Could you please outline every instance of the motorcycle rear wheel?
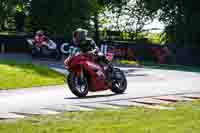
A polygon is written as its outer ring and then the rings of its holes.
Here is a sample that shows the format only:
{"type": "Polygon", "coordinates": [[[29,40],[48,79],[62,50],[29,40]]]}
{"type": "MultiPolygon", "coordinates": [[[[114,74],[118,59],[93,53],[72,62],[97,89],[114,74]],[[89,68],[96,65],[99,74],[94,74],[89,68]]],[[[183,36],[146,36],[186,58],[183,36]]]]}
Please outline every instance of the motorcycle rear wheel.
{"type": "Polygon", "coordinates": [[[112,82],[111,91],[117,94],[121,94],[125,92],[127,88],[127,80],[124,74],[120,69],[116,68],[114,68],[112,74],[112,82]]]}
{"type": "Polygon", "coordinates": [[[88,93],[89,89],[88,88],[88,83],[86,78],[81,79],[81,77],[79,77],[72,72],[71,71],[68,77],[68,84],[69,88],[73,94],[77,96],[78,97],[85,97],[88,93]]]}
{"type": "Polygon", "coordinates": [[[50,56],[52,52],[47,46],[42,46],[41,49],[41,53],[45,56],[50,56]]]}

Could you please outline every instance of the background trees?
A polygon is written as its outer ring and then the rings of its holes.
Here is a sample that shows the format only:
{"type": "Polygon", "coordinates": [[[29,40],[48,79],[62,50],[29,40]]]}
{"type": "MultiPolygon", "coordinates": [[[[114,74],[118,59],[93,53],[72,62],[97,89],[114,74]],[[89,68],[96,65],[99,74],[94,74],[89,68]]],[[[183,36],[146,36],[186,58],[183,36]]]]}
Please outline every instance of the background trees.
{"type": "Polygon", "coordinates": [[[150,23],[155,19],[156,13],[157,12],[152,12],[145,7],[145,2],[144,4],[143,0],[132,0],[128,2],[127,3],[120,6],[117,6],[111,9],[108,9],[106,12],[104,17],[107,19],[107,23],[104,23],[103,29],[104,28],[110,30],[125,32],[129,33],[132,40],[137,39],[138,39],[139,35],[139,33],[143,31],[144,26],[150,23]]]}
{"type": "Polygon", "coordinates": [[[91,6],[92,6],[90,1],[88,0],[60,0],[56,2],[51,0],[34,0],[32,1],[31,2],[31,15],[32,23],[34,26],[35,24],[34,29],[40,29],[38,28],[44,29],[52,33],[57,34],[65,34],[66,36],[70,36],[73,29],[78,28],[78,27],[89,28],[89,23],[91,6]]]}
{"type": "Polygon", "coordinates": [[[100,39],[99,38],[99,14],[103,12],[106,7],[112,8],[121,6],[127,2],[124,0],[91,0],[61,0],[57,1],[49,0],[8,0],[10,1],[4,0],[0,0],[0,16],[1,20],[0,23],[1,27],[0,29],[5,30],[6,25],[7,27],[9,29],[14,29],[7,25],[7,21],[11,18],[12,22],[17,31],[22,31],[24,30],[29,32],[34,31],[39,29],[43,29],[53,34],[63,34],[67,37],[70,37],[73,30],[80,27],[89,29],[95,33],[96,40],[100,39]]]}
{"type": "Polygon", "coordinates": [[[159,17],[160,21],[162,21],[166,24],[165,33],[168,37],[166,38],[168,42],[176,42],[176,43],[181,45],[182,46],[189,46],[187,45],[194,46],[198,46],[200,41],[199,37],[200,35],[200,24],[199,26],[200,20],[200,12],[199,3],[198,1],[190,0],[175,0],[177,1],[171,0],[147,0],[149,1],[145,1],[146,5],[147,8],[151,10],[158,11],[159,13],[159,17]]]}
{"type": "Polygon", "coordinates": [[[0,30],[12,29],[12,28],[16,27],[16,31],[19,28],[23,27],[24,20],[25,14],[29,13],[28,12],[29,0],[0,0],[0,30]],[[12,25],[9,25],[10,24],[12,25]]]}
{"type": "Polygon", "coordinates": [[[99,29],[110,28],[115,30],[119,30],[127,32],[136,32],[132,36],[133,38],[137,38],[137,34],[143,27],[145,25],[152,21],[153,18],[158,17],[160,21],[164,22],[166,26],[165,30],[164,35],[166,42],[174,42],[183,46],[191,45],[194,46],[199,46],[200,38],[199,39],[200,33],[200,9],[198,5],[199,1],[189,0],[131,0],[131,2],[128,0],[61,0],[57,1],[49,0],[0,0],[0,30],[5,30],[5,28],[13,27],[7,25],[11,19],[17,28],[17,29],[22,30],[20,27],[24,26],[25,31],[34,31],[41,28],[50,32],[54,34],[59,34],[67,36],[65,37],[70,37],[73,30],[80,27],[87,28],[95,33],[96,40],[99,40],[99,29]],[[112,13],[109,17],[105,12],[106,11],[112,13]],[[113,22],[110,26],[105,28],[105,24],[109,25],[112,21],[113,22]]]}
{"type": "Polygon", "coordinates": [[[6,21],[8,21],[10,15],[11,16],[13,13],[13,9],[14,11],[13,6],[15,3],[15,1],[13,0],[7,1],[9,0],[0,0],[0,30],[5,30],[6,26],[6,21]]]}

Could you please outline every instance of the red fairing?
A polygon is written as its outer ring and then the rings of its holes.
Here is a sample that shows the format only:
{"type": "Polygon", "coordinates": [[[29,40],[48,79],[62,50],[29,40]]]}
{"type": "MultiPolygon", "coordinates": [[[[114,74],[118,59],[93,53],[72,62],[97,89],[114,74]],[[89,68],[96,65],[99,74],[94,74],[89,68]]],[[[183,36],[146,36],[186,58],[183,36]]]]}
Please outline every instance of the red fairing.
{"type": "Polygon", "coordinates": [[[69,70],[74,72],[79,75],[81,71],[81,66],[85,65],[83,64],[89,59],[85,56],[81,55],[77,55],[77,56],[70,57],[70,58],[65,60],[64,63],[69,69],[69,70]]]}
{"type": "Polygon", "coordinates": [[[90,78],[89,79],[91,80],[89,81],[90,83],[89,85],[91,89],[90,91],[100,91],[108,89],[108,88],[105,82],[105,78],[106,78],[102,68],[97,64],[93,62],[89,61],[87,61],[84,65],[84,67],[88,73],[90,78]]]}
{"type": "Polygon", "coordinates": [[[86,73],[87,78],[89,81],[89,87],[90,91],[94,92],[96,91],[100,91],[109,89],[109,88],[106,83],[105,80],[106,77],[105,76],[103,69],[100,65],[95,62],[95,57],[91,55],[85,54],[79,54],[81,55],[74,56],[69,59],[65,60],[65,65],[67,65],[69,70],[74,72],[79,75],[83,68],[86,73]]]}

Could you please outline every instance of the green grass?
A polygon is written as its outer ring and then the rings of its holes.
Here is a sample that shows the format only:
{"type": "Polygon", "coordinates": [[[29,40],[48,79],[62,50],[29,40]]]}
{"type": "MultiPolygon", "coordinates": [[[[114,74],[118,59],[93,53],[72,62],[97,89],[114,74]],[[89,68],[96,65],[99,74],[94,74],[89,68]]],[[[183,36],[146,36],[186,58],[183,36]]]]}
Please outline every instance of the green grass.
{"type": "Polygon", "coordinates": [[[102,110],[91,112],[82,112],[66,113],[61,115],[51,116],[36,117],[32,118],[28,118],[24,120],[19,120],[12,122],[0,122],[0,133],[199,133],[200,129],[200,100],[192,103],[181,103],[169,106],[174,106],[177,108],[174,110],[157,110],[141,108],[131,108],[120,110],[112,111],[108,111],[102,110]]]}
{"type": "Polygon", "coordinates": [[[26,88],[38,86],[43,86],[56,85],[63,84],[64,82],[64,76],[47,68],[42,66],[38,66],[28,63],[18,63],[14,61],[2,61],[1,59],[0,64],[0,90],[14,89],[19,88],[26,88]]]}
{"type": "Polygon", "coordinates": [[[16,35],[16,32],[8,32],[4,31],[6,32],[0,32],[0,35],[16,35]]]}
{"type": "Polygon", "coordinates": [[[144,33],[140,33],[140,35],[148,39],[149,41],[150,42],[154,44],[162,45],[160,44],[162,44],[161,37],[161,33],[156,33],[146,32],[142,32],[144,33]]]}
{"type": "Polygon", "coordinates": [[[124,60],[117,60],[116,63],[122,64],[135,65],[139,63],[136,61],[124,60]]]}

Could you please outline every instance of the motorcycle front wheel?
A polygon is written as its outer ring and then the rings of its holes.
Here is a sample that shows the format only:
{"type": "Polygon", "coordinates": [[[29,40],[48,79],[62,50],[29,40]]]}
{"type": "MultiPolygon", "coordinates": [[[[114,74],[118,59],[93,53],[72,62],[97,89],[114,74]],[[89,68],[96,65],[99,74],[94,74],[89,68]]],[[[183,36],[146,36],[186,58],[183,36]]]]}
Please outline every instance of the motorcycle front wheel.
{"type": "Polygon", "coordinates": [[[111,80],[112,84],[111,87],[111,91],[117,94],[121,94],[125,92],[127,88],[127,81],[126,77],[123,72],[119,69],[118,68],[114,68],[112,74],[112,82],[111,80]]]}
{"type": "Polygon", "coordinates": [[[83,77],[82,79],[81,77],[76,75],[72,72],[71,71],[68,77],[68,84],[69,88],[73,94],[77,96],[78,97],[85,97],[88,93],[89,89],[88,88],[88,84],[87,79],[83,77]]]}

